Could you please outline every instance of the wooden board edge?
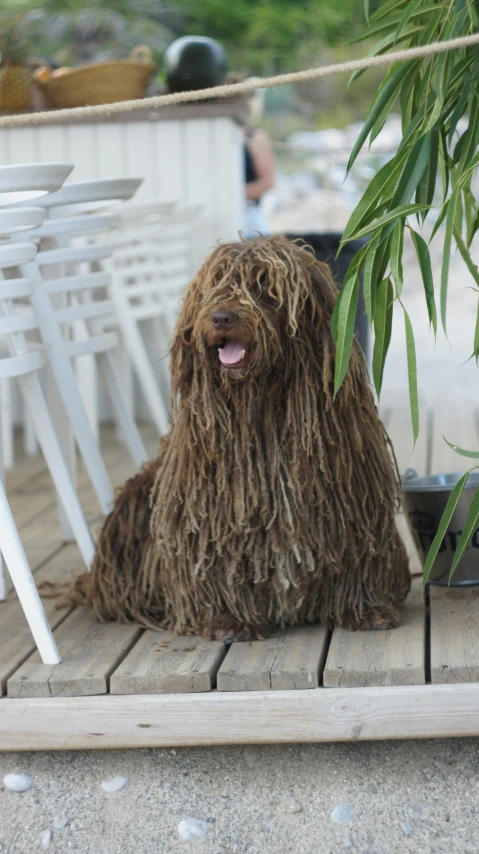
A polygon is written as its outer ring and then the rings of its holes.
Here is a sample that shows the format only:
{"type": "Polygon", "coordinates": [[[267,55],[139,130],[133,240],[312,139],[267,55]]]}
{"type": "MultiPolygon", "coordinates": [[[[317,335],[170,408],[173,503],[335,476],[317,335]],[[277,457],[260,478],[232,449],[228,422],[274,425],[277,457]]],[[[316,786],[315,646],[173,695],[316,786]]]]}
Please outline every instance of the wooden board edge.
{"type": "Polygon", "coordinates": [[[291,691],[138,696],[110,696],[46,699],[1,699],[0,704],[0,751],[34,751],[88,749],[111,749],[276,743],[302,743],[460,737],[479,735],[479,684],[399,686],[387,688],[319,689],[308,691],[291,691]]]}

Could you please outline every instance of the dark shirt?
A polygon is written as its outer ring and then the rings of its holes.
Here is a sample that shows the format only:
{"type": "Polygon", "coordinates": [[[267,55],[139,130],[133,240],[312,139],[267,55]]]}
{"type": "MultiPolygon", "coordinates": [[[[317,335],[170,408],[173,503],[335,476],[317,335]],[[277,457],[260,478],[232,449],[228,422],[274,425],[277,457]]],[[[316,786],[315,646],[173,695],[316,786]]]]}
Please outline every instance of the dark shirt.
{"type": "MultiPolygon", "coordinates": [[[[245,183],[248,184],[255,181],[258,177],[251,152],[248,146],[248,142],[252,137],[252,131],[248,130],[246,134],[246,141],[244,145],[244,167],[245,183]]],[[[254,204],[259,204],[256,200],[254,204]]]]}

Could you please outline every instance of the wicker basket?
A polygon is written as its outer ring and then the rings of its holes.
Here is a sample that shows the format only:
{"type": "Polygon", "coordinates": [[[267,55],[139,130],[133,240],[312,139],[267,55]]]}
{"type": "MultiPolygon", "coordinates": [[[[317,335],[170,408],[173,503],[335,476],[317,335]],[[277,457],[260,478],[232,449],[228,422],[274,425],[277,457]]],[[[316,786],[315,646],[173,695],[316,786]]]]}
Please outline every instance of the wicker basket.
{"type": "Polygon", "coordinates": [[[42,91],[49,106],[56,108],[70,108],[105,104],[142,98],[149,81],[157,66],[151,62],[151,50],[145,46],[135,47],[127,60],[106,62],[80,66],[71,69],[59,69],[51,74],[45,75],[45,69],[39,69],[35,75],[35,79],[42,91]]]}

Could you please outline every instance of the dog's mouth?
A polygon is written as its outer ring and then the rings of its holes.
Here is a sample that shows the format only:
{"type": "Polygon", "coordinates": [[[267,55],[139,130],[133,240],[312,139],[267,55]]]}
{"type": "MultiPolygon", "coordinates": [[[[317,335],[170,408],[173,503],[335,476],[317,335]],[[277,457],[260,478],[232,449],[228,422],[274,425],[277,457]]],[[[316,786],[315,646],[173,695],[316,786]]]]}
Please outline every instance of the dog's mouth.
{"type": "Polygon", "coordinates": [[[254,360],[254,351],[245,343],[239,340],[229,339],[225,338],[218,347],[218,351],[219,359],[223,367],[230,370],[246,367],[254,360]]]}

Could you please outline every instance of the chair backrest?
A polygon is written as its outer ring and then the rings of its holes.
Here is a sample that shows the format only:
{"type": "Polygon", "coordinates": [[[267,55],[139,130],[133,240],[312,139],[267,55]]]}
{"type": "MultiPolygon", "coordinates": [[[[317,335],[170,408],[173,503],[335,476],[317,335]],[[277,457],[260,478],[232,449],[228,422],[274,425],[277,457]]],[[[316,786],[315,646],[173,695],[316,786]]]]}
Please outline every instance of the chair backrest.
{"type": "MultiPolygon", "coordinates": [[[[66,303],[59,307],[54,300],[50,300],[49,316],[62,326],[84,321],[87,326],[88,334],[77,348],[70,346],[71,355],[83,355],[111,349],[117,345],[116,332],[104,333],[104,323],[110,325],[115,312],[112,301],[104,296],[104,290],[109,288],[110,278],[108,271],[93,268],[112,254],[108,244],[75,244],[75,239],[101,233],[118,226],[119,218],[112,214],[92,214],[79,217],[64,217],[46,220],[43,224],[29,232],[29,237],[38,240],[45,237],[53,244],[53,248],[40,249],[31,263],[26,262],[21,270],[33,279],[35,288],[40,288],[50,296],[61,294],[69,298],[66,303]],[[100,288],[103,292],[99,295],[100,288]]],[[[71,337],[67,328],[64,332],[68,342],[71,337]]],[[[18,241],[20,237],[13,236],[13,240],[18,241]]]]}
{"type": "Polygon", "coordinates": [[[73,170],[73,164],[65,163],[33,163],[28,164],[0,166],[0,206],[21,205],[29,207],[34,199],[45,198],[46,194],[54,193],[62,187],[64,182],[73,170]]]}
{"type": "MultiPolygon", "coordinates": [[[[28,352],[28,345],[25,338],[25,333],[37,329],[38,325],[36,318],[32,309],[24,311],[24,305],[20,314],[16,300],[32,298],[34,284],[30,279],[22,278],[5,278],[4,271],[18,268],[23,264],[33,262],[38,248],[32,243],[15,243],[0,246],[0,338],[6,337],[9,353],[13,356],[28,352]]],[[[2,376],[9,375],[9,370],[3,358],[2,361],[2,376]]]]}
{"type": "Polygon", "coordinates": [[[67,183],[57,192],[51,194],[43,200],[44,204],[49,210],[56,209],[52,216],[64,215],[68,216],[95,211],[108,207],[117,202],[125,201],[132,198],[143,182],[144,178],[121,178],[117,179],[102,179],[67,183]]]}
{"type": "Polygon", "coordinates": [[[176,320],[181,293],[188,284],[193,274],[192,241],[192,226],[200,211],[201,207],[175,208],[166,215],[164,211],[151,205],[139,208],[135,219],[133,209],[122,211],[122,221],[119,231],[109,235],[114,244],[111,264],[113,273],[112,284],[114,297],[120,289],[122,298],[128,302],[130,312],[136,321],[157,318],[162,318],[165,332],[169,338],[176,320]]]}

